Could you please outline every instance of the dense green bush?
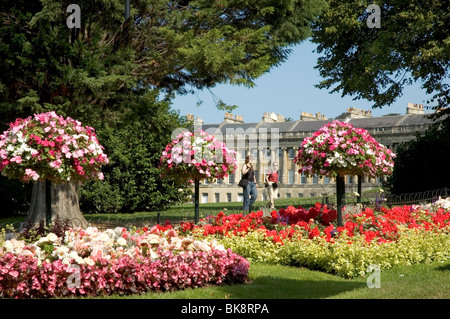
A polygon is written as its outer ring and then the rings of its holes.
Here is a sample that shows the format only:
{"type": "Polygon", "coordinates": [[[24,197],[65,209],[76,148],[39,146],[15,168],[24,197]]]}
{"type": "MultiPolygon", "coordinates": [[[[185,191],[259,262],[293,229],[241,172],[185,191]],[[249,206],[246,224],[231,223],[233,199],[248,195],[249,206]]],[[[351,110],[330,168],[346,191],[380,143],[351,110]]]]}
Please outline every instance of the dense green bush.
{"type": "Polygon", "coordinates": [[[395,162],[393,173],[388,179],[386,187],[390,189],[393,194],[413,193],[445,188],[450,188],[450,172],[447,168],[450,155],[450,121],[448,120],[443,122],[441,126],[435,125],[429,128],[423,135],[419,135],[413,140],[406,143],[400,144],[396,152],[397,156],[395,162]]]}
{"type": "Polygon", "coordinates": [[[15,215],[15,214],[26,213],[29,209],[31,197],[32,184],[24,184],[16,180],[9,179],[3,176],[0,176],[0,217],[5,217],[15,215]]]}
{"type": "Polygon", "coordinates": [[[170,179],[161,177],[159,166],[160,157],[166,145],[171,139],[172,132],[183,125],[183,118],[176,112],[170,109],[169,103],[162,101],[157,101],[155,97],[149,94],[149,96],[137,97],[130,103],[128,111],[111,123],[100,123],[97,132],[99,139],[104,147],[110,163],[102,169],[106,179],[101,182],[89,182],[84,184],[80,193],[80,202],[81,210],[86,213],[92,213],[103,212],[112,213],[144,211],[160,209],[177,202],[181,202],[192,193],[186,184],[179,185],[170,179]]]}

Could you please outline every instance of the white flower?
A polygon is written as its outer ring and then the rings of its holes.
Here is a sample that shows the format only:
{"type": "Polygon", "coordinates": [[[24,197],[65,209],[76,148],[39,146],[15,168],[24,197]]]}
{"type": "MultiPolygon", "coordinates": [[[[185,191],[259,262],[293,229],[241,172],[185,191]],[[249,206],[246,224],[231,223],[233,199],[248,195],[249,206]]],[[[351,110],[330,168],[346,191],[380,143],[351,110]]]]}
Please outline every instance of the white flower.
{"type": "Polygon", "coordinates": [[[110,236],[106,233],[104,232],[102,233],[98,236],[97,237],[98,240],[104,242],[108,241],[110,238],[110,236]]]}
{"type": "Polygon", "coordinates": [[[9,240],[5,242],[3,246],[5,248],[7,253],[13,253],[14,251],[14,247],[13,243],[9,240]]]}
{"type": "Polygon", "coordinates": [[[117,238],[117,243],[122,246],[126,246],[127,243],[125,239],[121,237],[118,239],[117,238]]]}
{"type": "Polygon", "coordinates": [[[62,260],[62,263],[68,265],[70,265],[72,260],[72,259],[68,257],[64,257],[62,260]]]}
{"type": "Polygon", "coordinates": [[[53,233],[50,233],[46,236],[48,240],[52,242],[56,242],[58,240],[58,236],[57,235],[53,233]]]}
{"type": "Polygon", "coordinates": [[[69,251],[69,248],[66,246],[60,246],[54,251],[52,252],[53,256],[58,257],[60,259],[66,256],[66,255],[69,251]]]}
{"type": "Polygon", "coordinates": [[[87,265],[91,266],[95,265],[95,261],[89,257],[85,257],[87,258],[84,258],[84,263],[87,265]]]}

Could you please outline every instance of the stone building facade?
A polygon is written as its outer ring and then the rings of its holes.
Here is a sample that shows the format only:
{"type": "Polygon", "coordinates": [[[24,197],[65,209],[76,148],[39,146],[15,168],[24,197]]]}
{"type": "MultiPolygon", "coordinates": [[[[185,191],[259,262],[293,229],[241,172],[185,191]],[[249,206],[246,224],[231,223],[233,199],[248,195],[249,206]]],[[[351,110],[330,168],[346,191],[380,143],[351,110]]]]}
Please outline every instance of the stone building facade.
{"type": "MultiPolygon", "coordinates": [[[[269,113],[263,113],[261,122],[245,123],[242,116],[226,113],[223,122],[218,124],[205,123],[200,119],[189,114],[188,119],[192,120],[196,126],[224,141],[228,148],[234,149],[237,153],[238,168],[235,173],[223,180],[218,180],[214,183],[202,182],[200,186],[200,203],[243,201],[243,189],[237,186],[241,176],[241,169],[247,155],[252,154],[254,158],[253,163],[258,184],[258,200],[267,200],[267,196],[264,186],[264,176],[274,161],[278,162],[280,179],[279,198],[304,197],[318,197],[327,194],[335,194],[335,182],[333,178],[329,178],[316,176],[308,177],[298,173],[298,168],[293,161],[304,138],[310,136],[324,125],[336,119],[350,123],[354,126],[366,129],[377,141],[395,152],[397,145],[415,138],[417,132],[423,132],[432,122],[424,112],[424,105],[408,103],[406,113],[402,115],[398,114],[377,117],[373,117],[371,112],[354,108],[350,108],[335,119],[328,119],[322,114],[301,113],[299,120],[287,121],[281,114],[269,113]]],[[[362,190],[372,189],[380,186],[380,180],[364,177],[362,184],[362,190]]],[[[347,192],[357,191],[357,178],[353,176],[346,176],[346,182],[347,192]]]]}

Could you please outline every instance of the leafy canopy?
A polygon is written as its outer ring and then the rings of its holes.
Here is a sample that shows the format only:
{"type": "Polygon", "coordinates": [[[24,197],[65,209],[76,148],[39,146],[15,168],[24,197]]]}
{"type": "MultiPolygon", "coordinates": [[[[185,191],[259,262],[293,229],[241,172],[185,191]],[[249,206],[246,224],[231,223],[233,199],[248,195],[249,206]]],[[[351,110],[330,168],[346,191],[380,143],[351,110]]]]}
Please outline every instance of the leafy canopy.
{"type": "Polygon", "coordinates": [[[69,14],[65,10],[72,1],[46,0],[5,0],[0,5],[0,66],[2,70],[0,77],[0,106],[28,113],[50,110],[85,121],[78,113],[86,114],[91,118],[120,105],[127,99],[122,96],[136,89],[157,89],[169,94],[176,92],[185,93],[198,89],[211,88],[220,83],[252,86],[254,79],[286,60],[290,51],[289,47],[310,36],[310,24],[320,13],[325,1],[271,0],[206,0],[198,1],[140,0],[132,1],[130,18],[124,22],[124,4],[122,0],[76,1],[81,9],[81,29],[69,29],[65,23],[69,14]]]}
{"type": "Polygon", "coordinates": [[[389,105],[402,95],[403,89],[414,82],[419,82],[426,93],[433,96],[429,102],[433,108],[446,108],[450,103],[449,71],[450,57],[450,13],[448,9],[448,1],[436,0],[424,2],[417,0],[366,1],[356,0],[346,1],[328,0],[329,7],[314,25],[313,42],[318,44],[318,53],[324,53],[318,60],[317,68],[324,79],[317,87],[328,89],[332,88],[331,92],[342,92],[342,96],[350,95],[358,99],[363,98],[374,102],[374,108],[389,105]],[[381,11],[381,28],[369,28],[366,23],[370,13],[365,10],[372,3],[379,4],[381,11]]]}

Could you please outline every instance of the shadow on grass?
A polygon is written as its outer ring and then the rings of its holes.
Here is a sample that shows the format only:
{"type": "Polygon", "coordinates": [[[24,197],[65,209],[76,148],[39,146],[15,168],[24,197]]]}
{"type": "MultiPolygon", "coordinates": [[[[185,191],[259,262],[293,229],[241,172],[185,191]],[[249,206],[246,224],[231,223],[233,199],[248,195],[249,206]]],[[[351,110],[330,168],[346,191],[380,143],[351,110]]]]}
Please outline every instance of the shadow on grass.
{"type": "Polygon", "coordinates": [[[254,279],[250,284],[242,285],[221,286],[221,291],[226,292],[227,298],[236,299],[317,299],[331,297],[341,293],[361,288],[366,287],[366,283],[352,281],[312,280],[304,280],[280,278],[269,276],[264,276],[254,279]]]}
{"type": "Polygon", "coordinates": [[[450,263],[448,263],[445,265],[439,266],[435,268],[436,270],[441,271],[449,271],[450,273],[450,263]]]}

